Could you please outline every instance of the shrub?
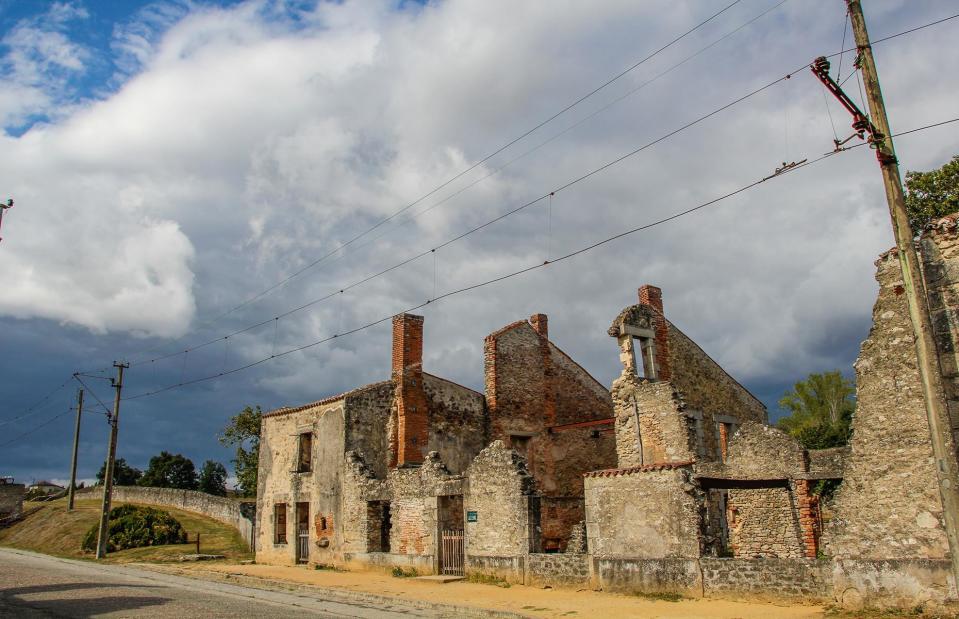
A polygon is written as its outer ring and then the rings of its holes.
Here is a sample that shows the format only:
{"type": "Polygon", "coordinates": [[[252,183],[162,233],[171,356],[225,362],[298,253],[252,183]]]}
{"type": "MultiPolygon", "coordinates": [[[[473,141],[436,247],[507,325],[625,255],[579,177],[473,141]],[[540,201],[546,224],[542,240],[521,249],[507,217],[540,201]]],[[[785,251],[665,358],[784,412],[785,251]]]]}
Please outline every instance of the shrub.
{"type": "MultiPolygon", "coordinates": [[[[112,508],[109,518],[109,533],[108,552],[139,547],[186,543],[187,535],[178,521],[166,511],[148,507],[127,504],[112,508]]],[[[84,550],[92,551],[96,549],[99,526],[98,524],[90,528],[81,545],[84,550]]]]}
{"type": "Polygon", "coordinates": [[[415,568],[411,568],[408,570],[398,566],[392,568],[392,576],[402,578],[414,577],[418,576],[418,572],[415,568]]]}

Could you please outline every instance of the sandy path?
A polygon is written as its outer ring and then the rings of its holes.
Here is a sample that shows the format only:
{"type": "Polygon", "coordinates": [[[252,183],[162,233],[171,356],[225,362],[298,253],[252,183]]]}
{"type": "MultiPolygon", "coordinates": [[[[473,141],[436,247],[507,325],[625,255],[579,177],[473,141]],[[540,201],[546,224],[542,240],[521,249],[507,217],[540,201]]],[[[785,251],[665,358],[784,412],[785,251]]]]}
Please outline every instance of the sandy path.
{"type": "Polygon", "coordinates": [[[491,585],[460,582],[441,584],[406,578],[396,578],[382,572],[338,572],[292,567],[260,565],[225,565],[197,564],[183,568],[188,572],[212,572],[220,574],[234,574],[342,590],[515,612],[535,617],[600,617],[607,619],[626,617],[718,619],[822,618],[823,607],[801,605],[785,606],[763,603],[689,599],[676,602],[651,600],[639,597],[583,590],[543,589],[516,585],[506,588],[491,585]]]}

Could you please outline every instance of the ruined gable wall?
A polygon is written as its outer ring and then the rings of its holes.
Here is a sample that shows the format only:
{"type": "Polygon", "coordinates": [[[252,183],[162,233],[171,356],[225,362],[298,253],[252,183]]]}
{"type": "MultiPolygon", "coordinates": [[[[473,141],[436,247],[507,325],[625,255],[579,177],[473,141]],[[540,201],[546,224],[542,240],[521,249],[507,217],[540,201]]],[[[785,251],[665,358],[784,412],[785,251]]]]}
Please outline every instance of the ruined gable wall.
{"type": "Polygon", "coordinates": [[[580,428],[549,434],[545,430],[549,426],[613,417],[609,393],[585,371],[525,322],[487,337],[485,354],[487,399],[490,419],[490,440],[498,439],[509,445],[511,433],[531,434],[527,455],[529,469],[543,495],[554,497],[583,496],[581,473],[614,465],[614,440],[605,435],[593,438],[592,428],[580,428]]]}
{"type": "Polygon", "coordinates": [[[428,450],[438,452],[441,460],[452,473],[462,473],[473,459],[485,446],[488,433],[485,405],[485,398],[481,394],[446,380],[424,373],[423,378],[429,406],[429,435],[428,450]]]}
{"type": "Polygon", "coordinates": [[[700,530],[702,493],[693,481],[688,467],[654,466],[631,470],[601,471],[586,475],[586,513],[587,541],[590,553],[597,557],[664,558],[695,558],[700,556],[702,539],[700,530]]]}
{"type": "Polygon", "coordinates": [[[340,521],[339,508],[339,478],[344,450],[344,400],[337,400],[294,412],[264,416],[261,429],[257,500],[258,519],[256,553],[257,561],[275,564],[291,564],[295,562],[296,502],[310,503],[310,532],[311,556],[318,548],[315,544],[317,533],[314,523],[318,517],[328,516],[334,525],[340,521]],[[312,472],[297,474],[298,435],[306,430],[314,433],[312,461],[312,472]],[[274,544],[274,506],[284,502],[287,506],[287,543],[274,544]]]}
{"type": "Polygon", "coordinates": [[[345,451],[354,451],[378,478],[385,479],[389,458],[389,436],[387,426],[390,417],[393,395],[393,385],[389,380],[351,393],[346,398],[346,426],[345,451]]]}
{"type": "Polygon", "coordinates": [[[720,447],[717,439],[715,415],[734,416],[739,422],[752,421],[764,423],[768,420],[765,406],[728,374],[696,344],[670,322],[668,328],[671,376],[670,381],[681,395],[688,409],[702,412],[703,437],[706,457],[719,460],[720,447]]]}
{"type": "Polygon", "coordinates": [[[619,467],[632,467],[667,462],[681,462],[691,460],[694,455],[689,439],[689,421],[683,413],[683,403],[670,382],[651,382],[640,378],[625,369],[623,373],[613,384],[612,394],[616,416],[616,446],[619,467]]]}
{"type": "Polygon", "coordinates": [[[856,365],[857,409],[854,417],[850,456],[847,461],[843,481],[836,494],[833,505],[836,517],[827,525],[823,540],[825,554],[839,558],[879,559],[892,557],[941,559],[949,555],[942,520],[942,510],[916,360],[913,333],[902,285],[900,268],[896,255],[890,251],[876,262],[880,291],[873,310],[873,323],[868,339],[864,341],[856,365]]]}

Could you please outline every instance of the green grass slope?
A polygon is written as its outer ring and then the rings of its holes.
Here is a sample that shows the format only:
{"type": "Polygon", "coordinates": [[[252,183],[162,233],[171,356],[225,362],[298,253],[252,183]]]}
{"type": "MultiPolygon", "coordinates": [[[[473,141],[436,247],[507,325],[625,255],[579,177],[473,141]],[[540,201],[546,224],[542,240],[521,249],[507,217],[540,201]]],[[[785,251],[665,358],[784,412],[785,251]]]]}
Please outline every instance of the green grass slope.
{"type": "MultiPolygon", "coordinates": [[[[90,528],[98,522],[100,511],[100,501],[89,499],[76,501],[76,509],[72,512],[67,511],[66,498],[48,503],[24,503],[25,512],[35,505],[41,506],[40,510],[12,526],[0,530],[0,545],[68,558],[93,559],[93,554],[82,551],[80,547],[83,537],[90,528]]],[[[203,516],[173,508],[160,507],[178,520],[186,531],[191,542],[200,534],[200,552],[206,554],[223,554],[227,561],[237,561],[254,558],[239,533],[234,528],[203,516]]],[[[164,562],[175,561],[183,554],[190,554],[196,551],[195,543],[128,549],[109,554],[107,560],[118,563],[141,562],[164,562]]]]}

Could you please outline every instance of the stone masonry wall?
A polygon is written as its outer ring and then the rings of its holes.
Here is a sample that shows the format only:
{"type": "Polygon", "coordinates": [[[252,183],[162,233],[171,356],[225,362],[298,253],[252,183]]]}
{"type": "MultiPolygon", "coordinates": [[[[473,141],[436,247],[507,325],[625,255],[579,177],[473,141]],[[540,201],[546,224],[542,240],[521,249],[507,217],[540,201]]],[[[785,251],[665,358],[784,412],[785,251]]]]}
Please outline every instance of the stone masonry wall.
{"type": "Polygon", "coordinates": [[[804,556],[804,551],[797,513],[788,488],[729,489],[727,500],[727,524],[729,532],[729,546],[736,558],[745,558],[775,557],[780,558],[800,558],[804,556]]]}
{"type": "Polygon", "coordinates": [[[853,421],[851,452],[846,464],[843,482],[836,493],[833,505],[835,516],[827,525],[823,538],[823,549],[826,554],[838,558],[879,559],[892,557],[941,559],[949,554],[942,519],[942,509],[916,362],[913,333],[903,292],[899,262],[892,251],[877,260],[877,279],[881,288],[873,311],[873,325],[856,361],[857,409],[853,421]]]}
{"type": "MultiPolygon", "coordinates": [[[[612,404],[607,390],[526,321],[519,321],[486,337],[484,352],[487,402],[490,420],[490,440],[501,440],[510,447],[510,435],[528,436],[528,444],[524,449],[530,471],[537,481],[537,486],[543,496],[582,497],[582,472],[615,466],[615,446],[611,436],[595,433],[592,428],[566,429],[553,433],[546,430],[552,426],[612,418],[612,404]]],[[[546,325],[540,316],[538,323],[541,329],[546,325]]]]}
{"type": "Polygon", "coordinates": [[[811,559],[739,559],[701,558],[700,565],[702,570],[704,595],[708,597],[742,597],[776,599],[792,598],[807,599],[830,599],[832,593],[831,562],[811,559]]]}
{"type": "Polygon", "coordinates": [[[701,555],[702,534],[700,529],[702,493],[692,480],[689,466],[675,465],[652,465],[644,467],[595,472],[586,475],[586,519],[588,549],[592,555],[600,557],[662,558],[695,558],[701,555]]]}
{"type": "Polygon", "coordinates": [[[23,497],[25,493],[25,487],[23,484],[3,483],[0,486],[0,518],[21,514],[22,512],[23,497]]]}
{"type": "Polygon", "coordinates": [[[649,382],[624,369],[621,376],[613,383],[612,392],[616,417],[615,433],[619,467],[633,467],[666,462],[682,462],[691,460],[694,456],[689,444],[688,418],[682,413],[684,404],[670,382],[649,382]]]}
{"type": "Polygon", "coordinates": [[[922,267],[933,330],[939,354],[944,389],[948,407],[949,422],[952,433],[953,451],[959,448],[959,233],[959,214],[954,214],[931,223],[921,238],[921,251],[922,267]]]}
{"type": "MultiPolygon", "coordinates": [[[[220,497],[197,491],[168,488],[161,488],[130,486],[113,486],[113,503],[136,503],[150,505],[171,507],[203,515],[222,523],[235,528],[247,544],[252,546],[254,529],[254,522],[241,513],[241,501],[225,497],[220,497]]],[[[102,495],[102,487],[92,487],[78,491],[97,496],[102,495]]]]}
{"type": "Polygon", "coordinates": [[[485,407],[484,395],[467,388],[424,372],[423,377],[429,409],[429,437],[428,450],[438,452],[441,460],[451,473],[459,474],[465,471],[469,464],[487,443],[488,428],[485,407]]]}
{"type": "Polygon", "coordinates": [[[530,499],[534,489],[534,483],[522,459],[500,441],[494,441],[475,458],[468,471],[468,491],[465,496],[464,511],[476,513],[476,522],[465,522],[467,556],[508,557],[527,554],[534,542],[531,538],[534,523],[530,522],[530,499]]]}

